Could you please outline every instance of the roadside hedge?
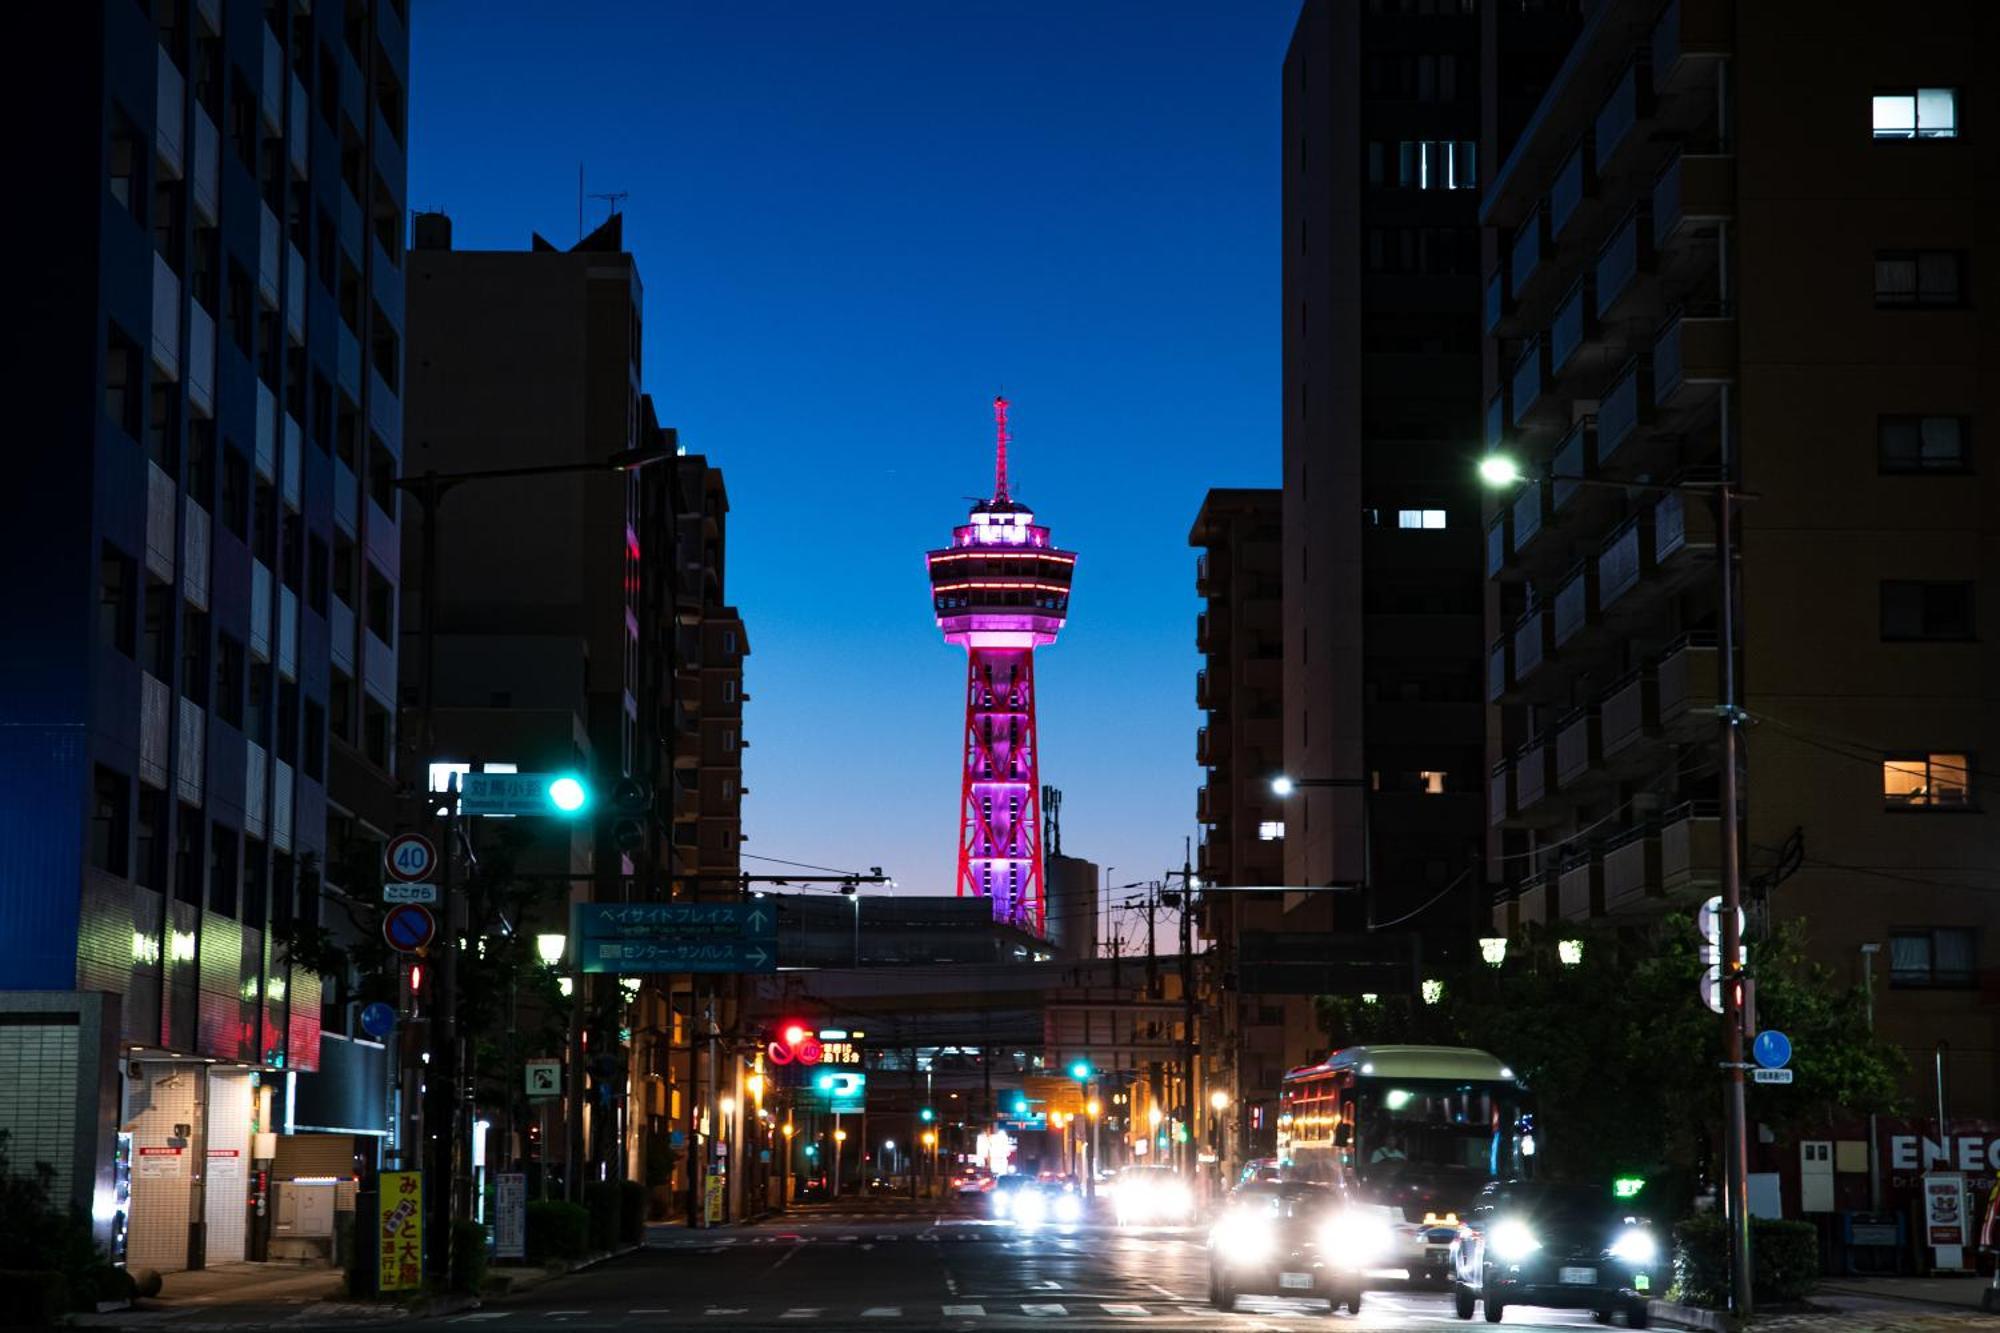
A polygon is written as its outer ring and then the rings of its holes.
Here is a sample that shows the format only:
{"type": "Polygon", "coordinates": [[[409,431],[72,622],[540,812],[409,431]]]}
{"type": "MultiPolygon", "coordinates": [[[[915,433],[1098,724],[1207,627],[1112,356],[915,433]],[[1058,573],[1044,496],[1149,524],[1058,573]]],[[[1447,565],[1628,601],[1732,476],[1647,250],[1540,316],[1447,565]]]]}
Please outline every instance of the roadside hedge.
{"type": "Polygon", "coordinates": [[[619,1238],[622,1243],[635,1244],[642,1241],[649,1203],[650,1192],[646,1186],[637,1181],[625,1180],[620,1182],[620,1201],[619,1238]]]}
{"type": "Polygon", "coordinates": [[[467,1219],[453,1220],[451,1231],[451,1281],[454,1292],[477,1294],[484,1282],[489,1262],[487,1231],[485,1224],[467,1219]]]}
{"type": "MultiPolygon", "coordinates": [[[[1816,1287],[1820,1274],[1818,1230],[1809,1222],[1774,1219],[1752,1219],[1753,1298],[1760,1303],[1785,1303],[1803,1300],[1816,1287]]],[[[1698,1213],[1675,1226],[1674,1297],[1684,1303],[1711,1309],[1725,1309],[1729,1304],[1728,1226],[1718,1213],[1698,1213]]]]}
{"type": "Polygon", "coordinates": [[[551,1259],[578,1259],[589,1249],[590,1214],[584,1207],[557,1200],[535,1200],[527,1203],[525,1211],[525,1246],[527,1263],[545,1263],[551,1259]]]}
{"type": "Polygon", "coordinates": [[[61,1272],[12,1270],[0,1269],[0,1310],[4,1310],[8,1321],[20,1320],[25,1327],[53,1327],[69,1312],[71,1299],[67,1280],[61,1272]]]}

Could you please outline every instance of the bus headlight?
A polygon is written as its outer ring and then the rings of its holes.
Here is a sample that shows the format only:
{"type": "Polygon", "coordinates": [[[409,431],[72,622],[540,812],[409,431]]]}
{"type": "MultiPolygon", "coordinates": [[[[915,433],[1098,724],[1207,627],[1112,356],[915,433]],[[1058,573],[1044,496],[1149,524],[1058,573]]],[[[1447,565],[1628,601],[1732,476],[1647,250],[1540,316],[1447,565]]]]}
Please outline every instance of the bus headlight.
{"type": "Polygon", "coordinates": [[[1489,1238],[1489,1244],[1496,1257],[1505,1262],[1513,1263],[1521,1261],[1542,1247],[1540,1241],[1524,1223],[1511,1219],[1500,1221],[1493,1229],[1489,1238]]]}
{"type": "Polygon", "coordinates": [[[1656,1239],[1647,1231],[1635,1227],[1621,1232],[1608,1251],[1612,1256],[1634,1266],[1650,1267],[1658,1260],[1659,1247],[1656,1239]]]}

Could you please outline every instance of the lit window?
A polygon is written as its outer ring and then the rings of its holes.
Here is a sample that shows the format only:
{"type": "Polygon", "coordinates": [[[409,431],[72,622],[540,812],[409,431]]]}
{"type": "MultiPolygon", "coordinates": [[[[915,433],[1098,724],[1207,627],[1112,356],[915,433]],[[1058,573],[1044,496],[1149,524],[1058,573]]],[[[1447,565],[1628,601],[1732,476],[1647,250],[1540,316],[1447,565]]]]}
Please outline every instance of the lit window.
{"type": "Polygon", "coordinates": [[[1898,415],[1878,417],[1878,457],[1882,472],[1908,473],[1965,471],[1969,465],[1966,418],[1956,416],[1931,416],[1898,415]]]}
{"type": "Polygon", "coordinates": [[[1976,977],[1976,943],[1973,931],[1964,927],[1893,932],[1890,937],[1891,985],[1898,987],[1970,987],[1976,977]]]}
{"type": "Polygon", "coordinates": [[[1446,511],[1439,509],[1403,509],[1398,511],[1398,527],[1404,529],[1423,529],[1440,530],[1446,527],[1446,511]]]}
{"type": "Polygon", "coordinates": [[[1943,250],[1877,252],[1875,263],[1876,302],[1879,307],[1934,308],[1960,306],[1964,301],[1964,258],[1959,252],[1943,250]]]}
{"type": "Polygon", "coordinates": [[[1431,795],[1444,794],[1446,787],[1446,773],[1442,771],[1420,771],[1418,775],[1424,792],[1431,795]]]}
{"type": "Polygon", "coordinates": [[[1281,821],[1266,821],[1259,822],[1258,831],[1259,840],[1270,841],[1282,840],[1285,836],[1285,823],[1281,821]]]}
{"type": "Polygon", "coordinates": [[[1956,90],[1951,88],[1922,88],[1875,94],[1873,98],[1873,137],[1878,140],[1957,138],[1956,111],[1956,90]]]}
{"type": "Polygon", "coordinates": [[[1931,753],[1885,759],[1883,766],[1883,791],[1885,803],[1889,808],[1966,808],[1970,806],[1969,769],[1968,756],[1962,753],[1931,753]]]}

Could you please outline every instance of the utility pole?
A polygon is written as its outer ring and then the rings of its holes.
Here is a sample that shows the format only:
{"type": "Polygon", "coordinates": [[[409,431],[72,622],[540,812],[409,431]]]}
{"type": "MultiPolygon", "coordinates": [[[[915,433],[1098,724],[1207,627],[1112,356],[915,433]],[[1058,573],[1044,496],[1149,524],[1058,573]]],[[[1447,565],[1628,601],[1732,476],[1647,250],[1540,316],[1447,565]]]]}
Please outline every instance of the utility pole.
{"type": "Polygon", "coordinates": [[[1156,914],[1160,899],[1161,882],[1155,880],[1146,886],[1145,908],[1147,927],[1147,998],[1157,998],[1159,993],[1158,957],[1156,931],[1156,914]]]}
{"type": "MultiPolygon", "coordinates": [[[[1725,1049],[1727,1140],[1726,1198],[1731,1240],[1733,1312],[1746,1319],[1753,1311],[1752,1228],[1747,1206],[1748,1138],[1745,1092],[1744,977],[1741,954],[1741,907],[1742,897],[1739,768],[1740,711],[1737,701],[1736,579],[1734,537],[1735,501],[1730,478],[1734,460],[1725,456],[1723,481],[1716,491],[1721,677],[1717,712],[1721,736],[1722,952],[1725,1049]]],[[[1725,386],[1722,412],[1727,432],[1730,404],[1725,386]]]]}

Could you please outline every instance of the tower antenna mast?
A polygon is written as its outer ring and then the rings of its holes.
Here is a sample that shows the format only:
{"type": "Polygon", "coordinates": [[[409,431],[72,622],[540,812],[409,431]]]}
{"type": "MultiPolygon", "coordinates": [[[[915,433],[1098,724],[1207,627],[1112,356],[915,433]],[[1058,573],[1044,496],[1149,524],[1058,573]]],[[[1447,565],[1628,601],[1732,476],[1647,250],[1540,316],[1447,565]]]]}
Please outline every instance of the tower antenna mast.
{"type": "Polygon", "coordinates": [[[1008,401],[1002,396],[995,396],[994,409],[996,425],[996,483],[995,500],[1002,503],[1009,502],[1007,470],[1007,453],[1010,440],[1007,418],[1008,401]]]}

